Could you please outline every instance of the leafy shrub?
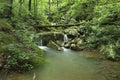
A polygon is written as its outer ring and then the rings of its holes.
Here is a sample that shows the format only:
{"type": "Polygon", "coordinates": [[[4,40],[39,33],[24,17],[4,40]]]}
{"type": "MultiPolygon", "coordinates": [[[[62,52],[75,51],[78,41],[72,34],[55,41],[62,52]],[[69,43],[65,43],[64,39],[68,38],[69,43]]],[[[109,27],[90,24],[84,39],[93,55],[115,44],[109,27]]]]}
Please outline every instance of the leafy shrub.
{"type": "Polygon", "coordinates": [[[4,50],[4,56],[6,60],[5,62],[5,66],[9,69],[13,69],[20,72],[21,71],[27,71],[35,67],[35,63],[38,62],[38,64],[42,64],[44,61],[43,56],[42,52],[43,53],[40,49],[36,49],[38,48],[36,45],[29,41],[30,42],[25,41],[25,38],[22,43],[14,43],[7,46],[6,47],[4,50]],[[39,58],[39,60],[35,60],[33,61],[34,58],[39,58]]]}
{"type": "Polygon", "coordinates": [[[9,23],[7,22],[9,21],[0,21],[0,25],[2,32],[0,32],[0,55],[2,55],[4,60],[3,61],[3,67],[6,68],[14,70],[21,72],[23,71],[27,71],[32,69],[36,66],[35,63],[40,64],[40,65],[44,63],[43,55],[44,55],[42,50],[40,50],[36,44],[32,42],[32,41],[29,36],[30,36],[31,31],[30,33],[30,31],[28,31],[28,26],[24,24],[26,23],[22,23],[20,24],[19,22],[19,25],[17,24],[18,22],[14,23],[16,24],[14,27],[11,27],[9,23]],[[6,31],[7,28],[9,30],[9,34],[8,31],[6,31]],[[34,58],[37,58],[37,60],[34,60],[34,58]],[[4,31],[3,28],[5,29],[4,31]],[[16,26],[17,25],[17,28],[16,26]]]}
{"type": "Polygon", "coordinates": [[[119,53],[119,48],[120,50],[119,46],[120,42],[119,41],[120,28],[115,26],[111,26],[101,27],[97,26],[99,27],[92,26],[94,27],[91,27],[92,31],[89,35],[89,36],[86,41],[87,41],[87,46],[92,48],[96,48],[100,50],[102,53],[106,55],[106,57],[112,60],[114,60],[118,59],[120,54],[119,53]]]}
{"type": "Polygon", "coordinates": [[[119,16],[120,10],[120,2],[116,3],[104,5],[100,6],[102,5],[95,6],[94,11],[94,15],[95,15],[93,19],[93,22],[101,25],[102,24],[110,24],[111,26],[111,24],[115,25],[119,25],[120,23],[119,24],[120,16],[119,18],[120,14],[119,16]]]}
{"type": "Polygon", "coordinates": [[[91,20],[92,19],[92,15],[93,13],[94,7],[97,1],[95,0],[88,0],[90,1],[86,0],[80,0],[82,1],[76,0],[78,1],[74,1],[76,2],[71,6],[69,11],[67,12],[67,16],[70,17],[74,18],[78,21],[83,20],[91,20]]]}
{"type": "Polygon", "coordinates": [[[69,35],[77,36],[78,34],[78,29],[76,28],[75,30],[74,26],[72,29],[72,27],[70,28],[65,30],[65,34],[66,33],[69,35]]]}
{"type": "Polygon", "coordinates": [[[106,55],[107,58],[112,59],[114,60],[116,57],[116,53],[114,47],[116,47],[112,44],[107,44],[109,45],[102,45],[100,49],[101,52],[106,55]]]}
{"type": "Polygon", "coordinates": [[[1,19],[0,22],[0,31],[3,31],[8,33],[9,32],[13,29],[11,25],[7,22],[7,19],[1,19]]]}

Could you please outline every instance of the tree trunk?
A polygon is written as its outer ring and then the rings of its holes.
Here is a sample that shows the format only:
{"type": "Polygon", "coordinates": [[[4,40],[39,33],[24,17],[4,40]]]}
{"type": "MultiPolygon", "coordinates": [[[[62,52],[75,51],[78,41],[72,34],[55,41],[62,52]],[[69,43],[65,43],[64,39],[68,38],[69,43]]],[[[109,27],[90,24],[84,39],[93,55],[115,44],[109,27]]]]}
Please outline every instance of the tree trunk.
{"type": "Polygon", "coordinates": [[[49,7],[49,13],[50,15],[51,4],[51,0],[48,1],[49,7]]]}
{"type": "Polygon", "coordinates": [[[37,15],[37,0],[34,0],[34,16],[36,19],[37,15]]]}
{"type": "Polygon", "coordinates": [[[38,0],[36,0],[36,18],[38,14],[38,0]]]}
{"type": "Polygon", "coordinates": [[[28,9],[31,13],[32,4],[32,0],[29,0],[28,9]]]}
{"type": "Polygon", "coordinates": [[[20,3],[19,10],[19,16],[21,16],[21,13],[22,5],[24,2],[24,0],[20,0],[19,3],[20,3]]]}

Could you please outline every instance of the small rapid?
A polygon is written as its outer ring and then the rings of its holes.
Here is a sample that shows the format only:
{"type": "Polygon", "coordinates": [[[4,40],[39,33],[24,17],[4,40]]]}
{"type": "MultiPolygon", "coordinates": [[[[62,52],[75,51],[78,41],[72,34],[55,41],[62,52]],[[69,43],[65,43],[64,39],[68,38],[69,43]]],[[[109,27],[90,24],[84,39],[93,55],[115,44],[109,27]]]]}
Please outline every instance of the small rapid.
{"type": "Polygon", "coordinates": [[[65,46],[63,45],[69,41],[69,40],[68,36],[65,34],[63,34],[63,41],[62,46],[65,46]]]}

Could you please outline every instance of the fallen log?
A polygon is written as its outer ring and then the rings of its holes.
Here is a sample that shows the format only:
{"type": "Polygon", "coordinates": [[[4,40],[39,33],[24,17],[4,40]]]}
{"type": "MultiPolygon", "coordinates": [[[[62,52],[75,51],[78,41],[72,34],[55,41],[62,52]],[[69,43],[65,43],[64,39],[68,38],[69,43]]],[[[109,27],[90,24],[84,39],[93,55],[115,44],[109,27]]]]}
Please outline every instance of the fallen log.
{"type": "Polygon", "coordinates": [[[43,28],[54,27],[58,28],[56,27],[64,27],[64,28],[72,26],[78,26],[83,24],[79,23],[76,23],[78,24],[64,24],[52,25],[37,25],[33,27],[35,28],[40,29],[43,28]]]}

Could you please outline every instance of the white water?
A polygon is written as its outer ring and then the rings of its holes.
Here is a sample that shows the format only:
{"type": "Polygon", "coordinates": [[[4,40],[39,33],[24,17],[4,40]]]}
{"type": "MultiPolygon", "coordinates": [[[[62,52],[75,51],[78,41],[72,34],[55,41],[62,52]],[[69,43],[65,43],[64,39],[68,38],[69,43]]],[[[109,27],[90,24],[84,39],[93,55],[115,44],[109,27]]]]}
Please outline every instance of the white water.
{"type": "Polygon", "coordinates": [[[43,42],[41,38],[40,42],[40,46],[43,46],[43,42]]]}
{"type": "Polygon", "coordinates": [[[69,51],[71,50],[63,47],[62,46],[64,52],[65,51],[69,51]]]}
{"type": "Polygon", "coordinates": [[[64,45],[64,44],[68,42],[69,39],[67,35],[65,33],[64,36],[63,40],[64,40],[62,44],[63,47],[64,45]]]}
{"type": "Polygon", "coordinates": [[[47,50],[49,48],[46,46],[38,46],[39,48],[43,50],[47,50]]]}
{"type": "Polygon", "coordinates": [[[68,37],[65,33],[64,35],[64,43],[67,42],[68,42],[68,37]]]}

